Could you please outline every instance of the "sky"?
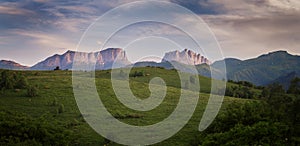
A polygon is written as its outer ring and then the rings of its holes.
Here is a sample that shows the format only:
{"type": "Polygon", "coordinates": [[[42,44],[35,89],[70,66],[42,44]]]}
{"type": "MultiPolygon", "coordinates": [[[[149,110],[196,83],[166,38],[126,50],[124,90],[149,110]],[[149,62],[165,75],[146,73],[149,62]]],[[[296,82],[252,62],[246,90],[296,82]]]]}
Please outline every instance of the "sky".
{"type": "MultiPolygon", "coordinates": [[[[40,61],[55,54],[61,54],[69,50],[76,50],[78,44],[83,35],[87,41],[78,47],[91,49],[91,45],[99,48],[104,47],[110,47],[125,48],[130,61],[136,61],[140,59],[147,58],[146,54],[158,58],[163,56],[164,52],[174,50],[181,50],[187,48],[199,53],[203,54],[210,49],[206,47],[199,49],[190,40],[185,32],[168,24],[153,22],[149,22],[137,23],[126,26],[118,31],[108,40],[104,37],[108,29],[107,27],[117,26],[117,23],[135,19],[130,16],[119,17],[115,16],[119,20],[114,22],[109,20],[105,21],[101,20],[102,16],[125,4],[135,2],[135,0],[67,0],[63,1],[57,0],[0,0],[0,60],[12,60],[25,65],[31,66],[40,61]],[[84,34],[88,28],[93,28],[86,34],[84,34]],[[88,27],[92,24],[96,28],[88,27]]],[[[216,38],[219,44],[224,57],[232,57],[242,59],[242,60],[259,56],[259,55],[278,50],[285,50],[292,54],[300,55],[300,0],[180,0],[165,0],[179,5],[194,13],[198,17],[202,18],[216,38]]],[[[175,12],[174,17],[169,17],[170,21],[176,23],[184,25],[205,37],[205,34],[194,23],[192,14],[175,12]]],[[[148,7],[142,7],[137,11],[141,17],[150,15],[148,7]]],[[[167,10],[162,5],[161,9],[152,9],[158,13],[162,13],[156,18],[163,18],[167,10]]],[[[125,10],[129,12],[132,10],[129,6],[125,10]]],[[[221,58],[211,58],[212,62],[221,58]]],[[[93,48],[92,51],[98,51],[93,48]]]]}

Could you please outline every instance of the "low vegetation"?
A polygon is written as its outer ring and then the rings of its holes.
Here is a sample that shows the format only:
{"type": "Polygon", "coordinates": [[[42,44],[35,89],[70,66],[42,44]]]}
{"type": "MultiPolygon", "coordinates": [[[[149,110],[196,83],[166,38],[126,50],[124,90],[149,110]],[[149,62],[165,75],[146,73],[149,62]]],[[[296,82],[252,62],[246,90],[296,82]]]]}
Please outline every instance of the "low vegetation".
{"type": "MultiPolygon", "coordinates": [[[[1,78],[0,86],[1,90],[0,99],[0,145],[118,145],[98,135],[85,121],[83,117],[89,115],[81,115],[78,109],[73,95],[72,84],[71,71],[14,71],[0,70],[1,78]]],[[[203,132],[198,132],[198,126],[209,97],[211,79],[199,76],[199,80],[201,87],[198,105],[192,117],[185,127],[169,139],[155,145],[299,145],[300,141],[300,110],[299,79],[293,80],[287,93],[280,85],[275,84],[262,88],[253,86],[248,83],[237,83],[231,82],[227,83],[226,95],[232,97],[225,97],[220,113],[212,124],[203,132]]],[[[142,99],[146,99],[150,94],[148,82],[155,77],[159,77],[163,79],[168,87],[166,96],[163,102],[156,108],[150,111],[144,112],[136,111],[128,108],[121,103],[115,96],[114,91],[110,82],[111,70],[95,72],[97,90],[103,103],[111,114],[120,121],[137,126],[154,124],[168,117],[176,107],[179,99],[181,87],[182,86],[176,71],[152,67],[146,67],[144,68],[134,68],[130,73],[129,83],[132,91],[135,96],[142,99]]],[[[184,78],[183,87],[190,90],[196,82],[197,77],[186,74],[184,78]]],[[[126,75],[121,69],[118,73],[126,75]]],[[[87,78],[92,77],[88,74],[87,78]]]]}

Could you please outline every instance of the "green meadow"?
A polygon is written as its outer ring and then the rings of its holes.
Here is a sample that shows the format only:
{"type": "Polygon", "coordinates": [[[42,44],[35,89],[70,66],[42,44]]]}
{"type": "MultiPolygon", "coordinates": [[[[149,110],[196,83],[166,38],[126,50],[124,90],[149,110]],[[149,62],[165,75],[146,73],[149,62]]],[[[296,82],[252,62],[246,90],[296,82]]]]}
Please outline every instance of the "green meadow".
{"type": "MultiPolygon", "coordinates": [[[[2,89],[0,96],[0,128],[1,134],[0,145],[119,145],[109,140],[104,138],[95,132],[85,121],[77,106],[73,92],[72,79],[72,71],[10,71],[10,73],[17,72],[27,79],[28,84],[37,88],[37,95],[32,97],[28,96],[28,89],[2,89]]],[[[288,94],[281,95],[289,100],[280,100],[281,104],[276,104],[276,108],[267,100],[260,96],[263,91],[263,88],[248,88],[252,93],[252,98],[247,99],[225,96],[220,112],[216,119],[210,127],[203,132],[198,132],[198,127],[209,98],[211,85],[211,79],[199,75],[200,91],[189,88],[194,86],[189,79],[190,75],[185,74],[187,83],[184,85],[189,92],[200,92],[198,101],[196,109],[188,123],[176,134],[170,138],[154,145],[217,145],[221,144],[234,145],[239,145],[243,144],[250,145],[270,144],[271,145],[290,144],[295,145],[299,140],[299,136],[297,132],[288,133],[293,129],[298,126],[299,114],[293,115],[287,115],[284,111],[288,109],[293,113],[300,108],[289,109],[299,104],[296,96],[288,94]],[[256,135],[260,135],[261,140],[254,141],[256,135]],[[263,132],[256,129],[262,127],[266,128],[263,132]],[[247,143],[252,140],[254,143],[247,143]],[[242,139],[248,136],[248,139],[242,139]],[[233,141],[239,138],[241,140],[233,141]]],[[[149,84],[150,80],[156,77],[162,78],[167,86],[166,96],[160,105],[149,111],[139,111],[133,110],[125,106],[117,99],[111,84],[111,70],[93,72],[84,72],[82,77],[87,78],[95,77],[95,83],[100,98],[109,112],[120,121],[133,125],[141,126],[154,124],[163,120],[170,115],[176,107],[178,103],[181,91],[181,86],[179,77],[177,71],[151,67],[133,68],[130,73],[143,72],[140,76],[132,76],[128,79],[131,90],[136,97],[141,99],[145,99],[150,96],[149,84]]],[[[244,86],[234,83],[227,83],[227,87],[239,87],[244,86]]],[[[121,68],[115,72],[121,72],[121,68]]]]}

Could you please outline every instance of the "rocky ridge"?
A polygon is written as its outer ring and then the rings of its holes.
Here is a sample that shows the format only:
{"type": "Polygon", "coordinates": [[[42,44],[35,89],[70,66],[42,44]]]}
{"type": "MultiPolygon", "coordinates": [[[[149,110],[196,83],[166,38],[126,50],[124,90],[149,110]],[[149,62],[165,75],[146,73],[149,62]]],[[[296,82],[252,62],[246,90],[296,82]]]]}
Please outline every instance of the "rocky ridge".
{"type": "Polygon", "coordinates": [[[206,58],[200,54],[198,54],[190,50],[186,49],[185,49],[181,52],[177,50],[175,51],[169,52],[165,54],[162,60],[162,62],[169,62],[174,61],[189,65],[209,64],[210,64],[210,61],[206,58]]]}

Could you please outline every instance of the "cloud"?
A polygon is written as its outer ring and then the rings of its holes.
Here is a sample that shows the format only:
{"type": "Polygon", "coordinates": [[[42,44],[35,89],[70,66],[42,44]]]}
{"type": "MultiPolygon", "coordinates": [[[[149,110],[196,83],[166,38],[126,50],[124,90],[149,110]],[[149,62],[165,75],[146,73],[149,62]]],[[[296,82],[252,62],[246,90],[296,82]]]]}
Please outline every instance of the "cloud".
{"type": "Polygon", "coordinates": [[[1,6],[0,4],[0,14],[16,15],[33,15],[34,13],[33,11],[29,10],[16,7],[6,6],[1,6]]]}
{"type": "Polygon", "coordinates": [[[0,45],[8,44],[7,43],[7,37],[1,36],[0,37],[0,45]]]}
{"type": "Polygon", "coordinates": [[[56,49],[54,48],[67,48],[72,49],[76,48],[76,43],[73,43],[66,39],[65,37],[57,35],[58,34],[52,34],[36,31],[30,31],[22,30],[14,29],[16,30],[12,30],[9,32],[13,35],[22,36],[26,39],[28,43],[35,44],[36,46],[50,48],[56,49]]]}
{"type": "Polygon", "coordinates": [[[51,0],[33,0],[34,2],[41,3],[46,3],[50,1],[51,0]]]}
{"type": "Polygon", "coordinates": [[[284,10],[292,10],[290,9],[298,11],[300,10],[300,1],[298,0],[285,0],[287,1],[279,0],[269,0],[270,5],[272,5],[272,6],[280,8],[284,10]]]}
{"type": "Polygon", "coordinates": [[[281,49],[286,50],[300,54],[299,46],[300,36],[300,14],[299,7],[300,9],[299,1],[295,0],[286,1],[272,0],[262,0],[250,1],[232,0],[222,1],[213,0],[207,1],[198,2],[203,4],[207,7],[218,7],[222,14],[212,15],[200,15],[208,24],[216,35],[226,56],[242,58],[249,58],[254,57],[266,52],[281,49]]]}
{"type": "MultiPolygon", "coordinates": [[[[286,1],[278,0],[254,0],[250,1],[242,0],[228,0],[224,1],[216,0],[165,0],[179,4],[191,10],[205,20],[216,35],[226,55],[241,58],[250,58],[274,49],[283,48],[300,54],[299,44],[300,40],[300,0],[290,0],[286,1]]],[[[34,52],[29,48],[65,48],[74,49],[80,37],[87,27],[99,17],[106,12],[117,6],[139,0],[112,0],[90,1],[61,1],[40,0],[26,1],[0,1],[0,17],[1,21],[0,26],[1,35],[6,38],[0,38],[1,51],[5,48],[15,48],[23,45],[15,46],[17,42],[22,42],[28,52],[34,52]]],[[[130,33],[124,32],[120,37],[128,38],[135,35],[143,37],[143,34],[164,35],[181,39],[182,33],[175,31],[171,28],[161,25],[155,25],[145,26],[141,25],[135,26],[136,30],[130,33]]],[[[180,21],[196,31],[200,30],[190,22],[194,22],[185,16],[176,17],[180,21]]],[[[95,38],[94,44],[102,38],[95,38]]],[[[48,55],[43,52],[43,56],[48,55]]],[[[127,20],[126,17],[121,19],[127,20]]]]}

